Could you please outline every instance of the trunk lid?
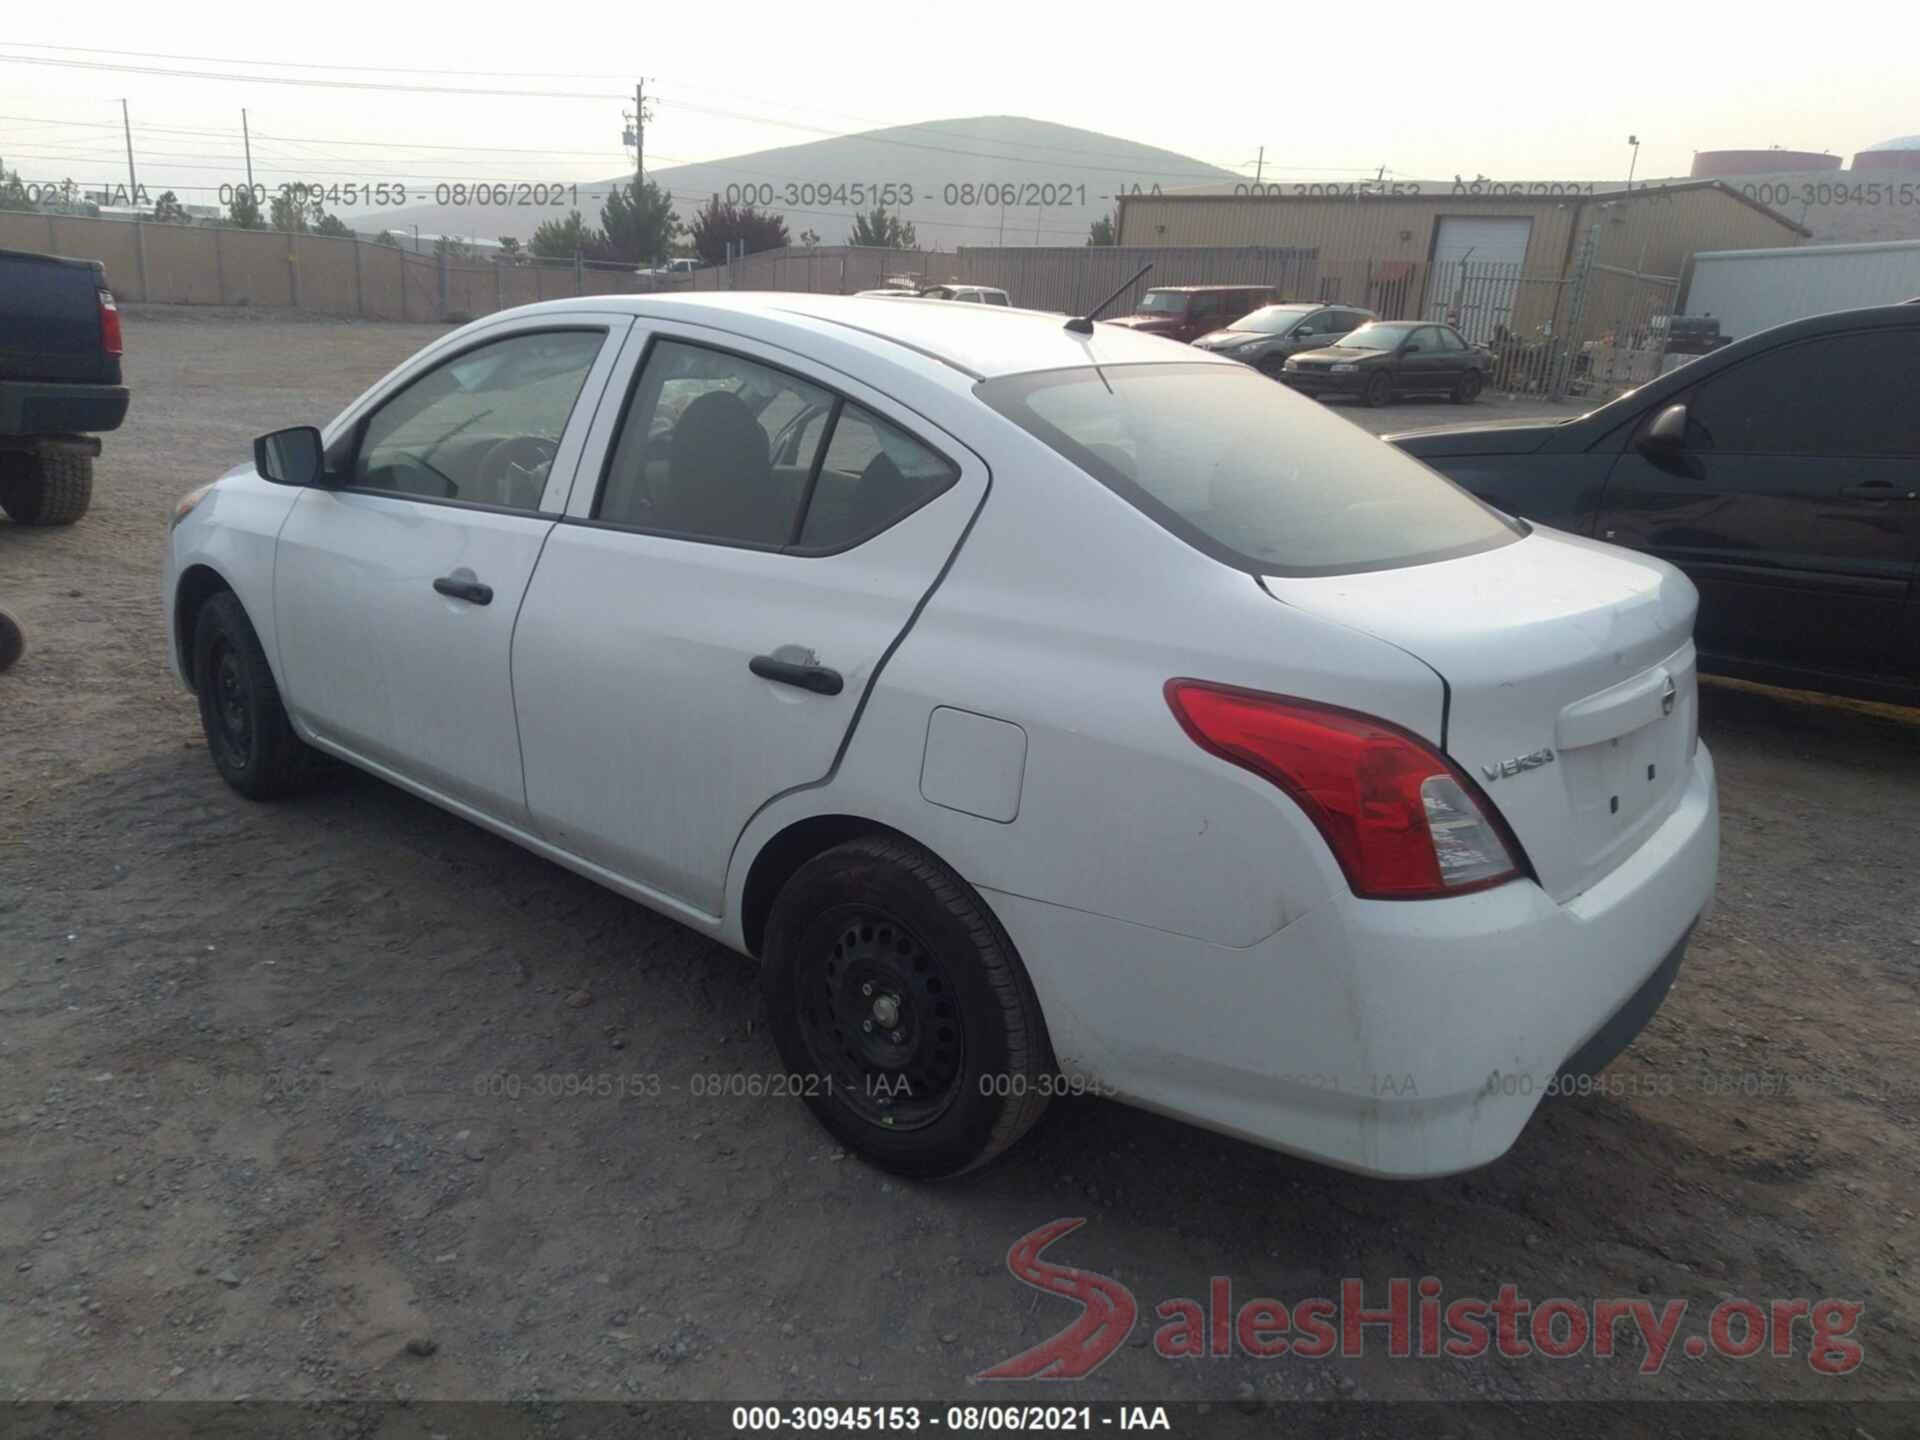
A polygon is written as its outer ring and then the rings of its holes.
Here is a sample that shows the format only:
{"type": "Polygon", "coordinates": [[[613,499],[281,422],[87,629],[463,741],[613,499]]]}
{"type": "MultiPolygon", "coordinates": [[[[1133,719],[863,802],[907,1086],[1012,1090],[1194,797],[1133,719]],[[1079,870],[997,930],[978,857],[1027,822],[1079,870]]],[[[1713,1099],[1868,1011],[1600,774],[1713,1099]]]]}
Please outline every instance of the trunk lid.
{"type": "Polygon", "coordinates": [[[1513,544],[1459,559],[1397,569],[1317,578],[1266,577],[1265,586],[1281,602],[1387,640],[1432,666],[1448,687],[1443,749],[1480,789],[1515,834],[1544,889],[1562,903],[1590,887],[1631,854],[1676,806],[1687,782],[1697,728],[1696,670],[1691,635],[1698,599],[1692,583],[1665,562],[1549,530],[1539,529],[1513,544]]]}

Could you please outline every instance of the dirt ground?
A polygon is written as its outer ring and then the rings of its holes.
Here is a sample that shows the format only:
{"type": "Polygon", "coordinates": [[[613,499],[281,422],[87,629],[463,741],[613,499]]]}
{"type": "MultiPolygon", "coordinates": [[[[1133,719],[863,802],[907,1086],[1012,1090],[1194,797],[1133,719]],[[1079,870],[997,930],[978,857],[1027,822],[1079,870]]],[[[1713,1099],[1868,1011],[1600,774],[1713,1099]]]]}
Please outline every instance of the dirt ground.
{"type": "MultiPolygon", "coordinates": [[[[1718,910],[1698,934],[1664,1010],[1612,1071],[1624,1093],[1548,1102],[1506,1159],[1466,1176],[1411,1185],[1357,1179],[1098,1100],[1057,1103],[1039,1130],[998,1165],[953,1183],[903,1184],[840,1154],[795,1101],[727,1094],[726,1078],[777,1071],[746,961],[379,782],[342,772],[291,804],[255,806],[224,787],[205,755],[193,705],[166,673],[158,580],[167,515],[177,495],[245,458],[255,432],[328,417],[436,329],[131,311],[126,322],[133,411],[100,460],[94,511],[73,529],[0,528],[0,603],[26,625],[29,651],[0,690],[0,1397],[992,1400],[1509,1399],[1920,1399],[1915,1220],[1920,1069],[1914,1022],[1920,951],[1920,717],[1720,685],[1706,691],[1704,736],[1720,762],[1725,848],[1718,910]],[[1393,1360],[1376,1334],[1362,1359],[1164,1359],[1145,1341],[1163,1299],[1207,1296],[1209,1276],[1230,1276],[1235,1298],[1331,1296],[1353,1276],[1377,1305],[1390,1277],[1439,1277],[1446,1295],[1688,1298],[1687,1336],[1723,1297],[1857,1300],[1863,1363],[1844,1377],[1814,1373],[1803,1328],[1791,1358],[1674,1355],[1652,1376],[1629,1340],[1613,1358],[1393,1360]],[[984,1387],[968,1377],[1053,1334],[1077,1313],[1008,1274],[1007,1248],[1039,1224],[1088,1217],[1049,1257],[1117,1278],[1140,1300],[1141,1327],[1104,1368],[1074,1385],[984,1387]]],[[[1450,405],[1352,413],[1375,430],[1469,417],[1450,405]]]]}

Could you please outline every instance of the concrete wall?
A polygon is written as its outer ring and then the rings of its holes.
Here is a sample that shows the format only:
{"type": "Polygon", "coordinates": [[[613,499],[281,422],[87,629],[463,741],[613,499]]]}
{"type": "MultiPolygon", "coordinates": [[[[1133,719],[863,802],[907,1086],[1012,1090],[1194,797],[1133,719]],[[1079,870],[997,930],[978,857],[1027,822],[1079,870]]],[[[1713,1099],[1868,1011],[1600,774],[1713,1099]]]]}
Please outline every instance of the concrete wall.
{"type": "Polygon", "coordinates": [[[117,298],[157,303],[281,307],[372,319],[434,321],[453,315],[475,316],[543,299],[579,294],[630,293],[650,288],[626,266],[551,264],[514,266],[482,262],[448,262],[363,240],[266,230],[254,231],[0,211],[0,247],[102,261],[117,298]]]}

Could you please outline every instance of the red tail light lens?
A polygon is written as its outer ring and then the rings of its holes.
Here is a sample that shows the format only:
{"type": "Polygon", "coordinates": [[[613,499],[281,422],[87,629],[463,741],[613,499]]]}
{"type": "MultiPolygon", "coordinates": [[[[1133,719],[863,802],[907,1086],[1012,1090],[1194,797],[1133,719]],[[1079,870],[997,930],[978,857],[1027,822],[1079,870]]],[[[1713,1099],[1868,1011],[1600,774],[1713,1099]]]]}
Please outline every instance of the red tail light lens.
{"type": "Polygon", "coordinates": [[[1167,702],[1191,738],[1201,747],[1272,782],[1298,803],[1324,836],[1356,896],[1372,899],[1417,899],[1463,894],[1503,883],[1518,876],[1517,848],[1479,798],[1471,781],[1421,740],[1393,724],[1354,712],[1195,680],[1175,679],[1165,686],[1167,702]]]}
{"type": "Polygon", "coordinates": [[[117,357],[123,355],[123,341],[120,317],[113,297],[110,291],[103,288],[97,291],[101,326],[102,348],[106,355],[117,357]]]}

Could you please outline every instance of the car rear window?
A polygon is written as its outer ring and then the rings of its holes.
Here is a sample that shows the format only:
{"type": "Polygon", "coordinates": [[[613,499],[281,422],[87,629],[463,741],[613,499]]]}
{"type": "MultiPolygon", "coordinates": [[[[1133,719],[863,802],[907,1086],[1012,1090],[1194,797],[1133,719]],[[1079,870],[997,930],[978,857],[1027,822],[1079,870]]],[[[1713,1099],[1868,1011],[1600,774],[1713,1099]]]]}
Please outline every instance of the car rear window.
{"type": "Polygon", "coordinates": [[[1435,472],[1332,412],[1245,367],[1225,364],[1177,363],[1079,368],[989,379],[976,387],[977,396],[1197,549],[1254,574],[1318,575],[1392,568],[1448,559],[1509,543],[1525,531],[1435,472]]]}

